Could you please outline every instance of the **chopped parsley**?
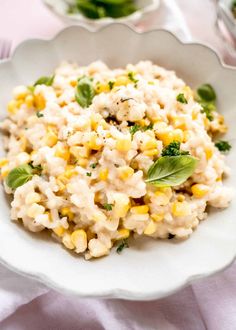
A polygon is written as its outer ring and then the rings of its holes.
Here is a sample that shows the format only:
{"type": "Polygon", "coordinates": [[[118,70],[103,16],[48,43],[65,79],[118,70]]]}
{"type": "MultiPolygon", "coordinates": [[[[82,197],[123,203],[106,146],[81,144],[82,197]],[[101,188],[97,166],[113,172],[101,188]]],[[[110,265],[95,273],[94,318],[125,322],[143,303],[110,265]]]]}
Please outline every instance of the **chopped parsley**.
{"type": "Polygon", "coordinates": [[[108,210],[106,211],[111,211],[113,207],[113,205],[108,203],[107,203],[103,205],[104,209],[108,210]]]}
{"type": "Polygon", "coordinates": [[[93,169],[95,169],[98,164],[99,163],[92,163],[91,165],[90,163],[90,167],[93,169]]]}
{"type": "Polygon", "coordinates": [[[181,151],[180,148],[180,142],[176,141],[173,141],[162,150],[162,152],[161,156],[176,156],[185,155],[189,155],[189,152],[187,151],[181,151]]]}
{"type": "Polygon", "coordinates": [[[128,77],[130,80],[131,81],[135,83],[136,85],[138,83],[138,79],[135,78],[135,73],[131,71],[129,72],[128,73],[128,77]]]}
{"type": "Polygon", "coordinates": [[[112,90],[114,86],[115,82],[113,81],[109,81],[108,84],[110,90],[112,90]]]}
{"type": "Polygon", "coordinates": [[[39,119],[40,118],[44,116],[44,114],[38,111],[37,110],[36,115],[39,119]]]}
{"type": "Polygon", "coordinates": [[[209,121],[213,121],[214,120],[214,116],[213,116],[212,112],[216,110],[216,108],[214,104],[212,103],[207,103],[199,101],[200,105],[201,103],[202,108],[201,113],[205,113],[206,116],[209,121]]]}
{"type": "Polygon", "coordinates": [[[86,175],[86,176],[91,177],[92,173],[91,172],[87,172],[86,175]]]}
{"type": "Polygon", "coordinates": [[[186,99],[184,94],[182,93],[181,93],[177,95],[176,100],[181,103],[186,104],[188,103],[187,99],[186,99]]]}
{"type": "Polygon", "coordinates": [[[148,126],[144,126],[143,129],[143,131],[150,130],[154,129],[153,128],[153,124],[151,122],[148,126]]]}
{"type": "Polygon", "coordinates": [[[120,244],[118,246],[116,250],[116,252],[120,254],[122,252],[124,248],[129,248],[129,247],[127,239],[123,239],[125,240],[122,240],[120,244]]]}
{"type": "Polygon", "coordinates": [[[215,107],[216,98],[216,94],[213,88],[210,84],[203,84],[197,88],[197,93],[196,100],[202,107],[201,113],[205,113],[206,117],[209,121],[213,121],[214,119],[214,117],[213,112],[216,111],[216,105],[215,107]]]}
{"type": "Polygon", "coordinates": [[[215,145],[218,149],[219,151],[224,152],[230,151],[230,150],[232,147],[229,143],[228,141],[220,140],[219,141],[215,143],[215,145]]]}
{"type": "Polygon", "coordinates": [[[132,137],[133,137],[136,132],[140,130],[140,131],[144,131],[151,130],[153,129],[153,125],[151,122],[149,125],[145,126],[141,126],[137,124],[135,124],[132,126],[131,126],[129,130],[132,137]]]}

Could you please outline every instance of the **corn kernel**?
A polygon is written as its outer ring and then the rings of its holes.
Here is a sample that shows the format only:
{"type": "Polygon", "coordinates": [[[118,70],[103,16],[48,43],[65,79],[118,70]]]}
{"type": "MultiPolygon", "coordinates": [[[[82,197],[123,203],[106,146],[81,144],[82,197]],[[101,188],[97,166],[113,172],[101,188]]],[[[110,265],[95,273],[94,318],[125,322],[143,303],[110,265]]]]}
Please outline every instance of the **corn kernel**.
{"type": "Polygon", "coordinates": [[[191,135],[189,131],[184,131],[183,134],[183,142],[186,142],[190,139],[191,135]]]}
{"type": "Polygon", "coordinates": [[[8,112],[11,114],[15,114],[17,111],[17,102],[14,100],[12,100],[8,103],[7,108],[8,112]]]}
{"type": "Polygon", "coordinates": [[[75,248],[74,244],[72,243],[71,236],[71,235],[67,233],[63,236],[62,241],[62,243],[67,247],[65,248],[71,249],[71,250],[75,248]]]}
{"type": "Polygon", "coordinates": [[[46,104],[46,101],[43,95],[42,94],[39,94],[35,95],[34,99],[35,105],[37,109],[37,110],[41,110],[45,108],[46,104]]]}
{"type": "Polygon", "coordinates": [[[142,153],[146,156],[151,157],[155,156],[159,154],[159,151],[156,149],[152,149],[150,150],[146,150],[142,153]]]}
{"type": "Polygon", "coordinates": [[[210,190],[209,187],[203,184],[194,184],[191,188],[192,194],[193,192],[194,197],[199,198],[201,198],[205,196],[209,191],[210,190]]]}
{"type": "Polygon", "coordinates": [[[125,180],[131,177],[134,173],[134,172],[133,168],[132,168],[128,166],[121,166],[123,167],[119,167],[118,170],[117,168],[119,177],[123,180],[125,180]]]}
{"type": "Polygon", "coordinates": [[[184,117],[182,117],[176,116],[178,117],[174,117],[173,120],[173,125],[176,129],[177,128],[184,130],[186,129],[186,121],[184,117]]]}
{"type": "Polygon", "coordinates": [[[164,206],[168,204],[169,203],[169,199],[166,194],[160,191],[156,191],[155,193],[156,199],[156,203],[159,205],[164,206]]]}
{"type": "Polygon", "coordinates": [[[1,158],[3,159],[0,159],[0,168],[1,168],[6,165],[7,165],[9,161],[5,158],[1,158]]]}
{"type": "Polygon", "coordinates": [[[82,158],[80,159],[78,159],[77,164],[82,167],[86,167],[88,164],[88,159],[82,158]]]}
{"type": "Polygon", "coordinates": [[[157,228],[157,224],[152,220],[151,219],[144,231],[145,236],[146,235],[150,235],[154,234],[157,228]]]}
{"type": "Polygon", "coordinates": [[[102,148],[102,144],[98,143],[98,137],[96,133],[94,132],[92,132],[90,136],[90,141],[88,143],[89,148],[93,150],[100,150],[102,148]]]}
{"type": "Polygon", "coordinates": [[[74,146],[70,147],[70,153],[76,158],[85,158],[89,157],[90,153],[90,149],[86,147],[77,146],[74,146]]]}
{"type": "Polygon", "coordinates": [[[213,152],[212,148],[205,148],[206,159],[209,160],[211,157],[212,159],[213,153],[213,152]]]}
{"type": "Polygon", "coordinates": [[[151,217],[153,221],[160,222],[164,219],[164,213],[160,213],[156,214],[158,213],[155,213],[151,214],[151,217]]]}
{"type": "Polygon", "coordinates": [[[101,116],[100,114],[96,113],[92,113],[90,119],[91,126],[92,130],[96,130],[100,122],[102,117],[101,116]]]}
{"type": "Polygon", "coordinates": [[[43,206],[36,203],[34,203],[28,208],[27,212],[27,216],[34,218],[38,215],[43,214],[45,210],[45,208],[43,206]]]}
{"type": "Polygon", "coordinates": [[[95,90],[97,94],[100,93],[104,92],[105,93],[110,91],[110,88],[108,84],[106,83],[98,83],[97,85],[96,83],[95,90]]]}
{"type": "Polygon", "coordinates": [[[116,197],[115,202],[115,206],[113,208],[113,214],[115,218],[121,218],[125,217],[130,208],[130,202],[129,197],[123,194],[120,194],[120,195],[116,197]]]}
{"type": "Polygon", "coordinates": [[[5,168],[1,170],[1,177],[4,178],[9,174],[10,170],[7,168],[5,168]]]}
{"type": "Polygon", "coordinates": [[[105,169],[101,169],[99,173],[99,179],[105,181],[107,180],[109,172],[107,168],[103,168],[105,169]]]}
{"type": "Polygon", "coordinates": [[[59,192],[63,192],[66,188],[66,186],[63,180],[61,180],[60,175],[56,180],[56,182],[59,188],[59,192]]]}
{"type": "Polygon", "coordinates": [[[116,240],[127,239],[130,235],[130,230],[125,228],[121,228],[123,229],[118,229],[118,234],[117,232],[116,240]]]}
{"type": "Polygon", "coordinates": [[[50,129],[46,135],[46,140],[45,142],[47,146],[52,147],[58,142],[58,138],[56,134],[51,130],[50,129]]]}
{"type": "Polygon", "coordinates": [[[62,237],[66,231],[66,229],[64,227],[60,226],[52,229],[55,234],[60,237],[62,237]]]}
{"type": "Polygon", "coordinates": [[[183,202],[185,200],[185,196],[183,194],[179,194],[177,197],[177,199],[179,202],[183,202]]]}
{"type": "Polygon", "coordinates": [[[127,138],[121,138],[116,141],[116,149],[121,152],[128,152],[131,148],[131,141],[130,137],[125,137],[127,138]]]}
{"type": "Polygon", "coordinates": [[[66,171],[64,172],[64,176],[68,179],[69,179],[73,176],[77,175],[79,173],[75,170],[75,166],[73,165],[67,165],[66,167],[66,171]]]}
{"type": "Polygon", "coordinates": [[[132,212],[130,213],[137,214],[147,214],[149,210],[149,209],[148,205],[139,205],[141,206],[137,206],[131,207],[130,211],[132,212]]]}
{"type": "Polygon", "coordinates": [[[41,198],[40,194],[39,194],[35,192],[32,192],[28,194],[27,195],[25,199],[25,203],[28,204],[39,203],[41,199],[41,198]]]}
{"type": "Polygon", "coordinates": [[[72,243],[76,248],[76,252],[79,253],[84,252],[87,248],[87,236],[86,232],[82,229],[76,229],[71,235],[71,239],[72,243]]]}
{"type": "Polygon", "coordinates": [[[70,152],[68,147],[66,146],[57,146],[55,154],[56,157],[58,157],[62,158],[66,161],[68,161],[70,157],[70,152]]]}
{"type": "Polygon", "coordinates": [[[67,217],[69,221],[73,221],[74,217],[74,213],[71,211],[69,207],[63,207],[60,211],[61,215],[67,217]]]}
{"type": "Polygon", "coordinates": [[[140,149],[143,151],[146,150],[154,149],[157,148],[157,141],[154,139],[148,139],[147,141],[142,144],[140,149]]]}
{"type": "Polygon", "coordinates": [[[25,105],[26,103],[27,108],[32,108],[34,105],[34,99],[33,95],[30,95],[26,96],[25,101],[25,105]]]}
{"type": "Polygon", "coordinates": [[[77,80],[73,79],[71,81],[70,79],[70,84],[72,87],[76,87],[77,85],[77,80]]]}
{"type": "Polygon", "coordinates": [[[191,209],[190,205],[186,202],[179,202],[177,201],[172,204],[172,212],[174,216],[178,217],[182,217],[187,216],[191,214],[191,209]]]}
{"type": "Polygon", "coordinates": [[[98,210],[96,211],[95,211],[92,217],[92,218],[95,222],[106,221],[107,217],[106,219],[106,215],[102,212],[98,210]]]}
{"type": "Polygon", "coordinates": [[[180,129],[176,129],[172,132],[173,134],[173,141],[177,141],[182,143],[183,141],[184,135],[182,130],[180,129]]]}
{"type": "Polygon", "coordinates": [[[116,78],[114,85],[114,87],[122,86],[123,85],[125,86],[130,83],[130,79],[129,81],[128,77],[124,76],[120,76],[116,78]]]}
{"type": "Polygon", "coordinates": [[[143,119],[142,119],[137,122],[138,124],[139,125],[143,127],[143,126],[147,126],[151,123],[150,122],[147,118],[143,119]]]}
{"type": "Polygon", "coordinates": [[[25,151],[27,146],[27,141],[26,137],[22,135],[20,139],[21,147],[20,146],[21,150],[21,151],[25,151]]]}
{"type": "Polygon", "coordinates": [[[165,146],[171,143],[172,141],[173,143],[174,137],[173,139],[173,134],[172,132],[167,130],[162,130],[164,131],[158,131],[156,132],[156,136],[162,141],[165,146]]]}
{"type": "Polygon", "coordinates": [[[29,93],[29,91],[27,87],[22,85],[15,87],[13,91],[13,95],[16,100],[24,100],[25,98],[29,93]]]}

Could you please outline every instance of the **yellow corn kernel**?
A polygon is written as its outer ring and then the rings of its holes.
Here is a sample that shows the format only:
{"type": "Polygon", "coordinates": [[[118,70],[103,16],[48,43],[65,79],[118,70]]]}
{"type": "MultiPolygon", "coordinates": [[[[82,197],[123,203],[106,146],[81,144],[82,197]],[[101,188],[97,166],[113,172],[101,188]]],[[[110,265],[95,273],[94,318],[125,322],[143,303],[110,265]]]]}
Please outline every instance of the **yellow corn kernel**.
{"type": "Polygon", "coordinates": [[[60,237],[62,237],[66,231],[66,229],[64,227],[60,226],[52,229],[55,234],[60,237]]]}
{"type": "Polygon", "coordinates": [[[154,139],[148,139],[147,141],[142,144],[140,149],[143,151],[146,150],[154,149],[157,148],[157,141],[154,139]]]}
{"type": "Polygon", "coordinates": [[[138,124],[139,125],[143,127],[143,126],[147,126],[151,123],[150,122],[147,118],[143,119],[142,119],[137,122],[138,124]]]}
{"type": "Polygon", "coordinates": [[[3,159],[0,159],[0,168],[1,168],[6,165],[7,165],[9,161],[5,158],[1,158],[3,159]]]}
{"type": "Polygon", "coordinates": [[[27,140],[25,136],[23,134],[20,139],[21,147],[21,151],[25,151],[27,146],[27,140]]]}
{"type": "Polygon", "coordinates": [[[55,134],[53,130],[48,130],[47,134],[46,135],[46,140],[45,142],[47,146],[52,147],[58,142],[58,138],[56,134],[55,134]]]}
{"type": "Polygon", "coordinates": [[[137,214],[147,214],[149,210],[149,206],[147,205],[139,205],[141,206],[137,206],[131,207],[130,211],[132,212],[130,213],[137,214]]]}
{"type": "Polygon", "coordinates": [[[183,194],[179,194],[177,197],[177,199],[179,202],[183,202],[185,200],[185,196],[183,194]]]}
{"type": "Polygon", "coordinates": [[[66,167],[66,171],[64,172],[64,176],[68,179],[69,179],[73,176],[78,174],[76,170],[75,171],[75,166],[73,165],[67,165],[66,167]]]}
{"type": "Polygon", "coordinates": [[[73,87],[77,86],[77,80],[71,80],[70,83],[71,86],[73,87]]]}
{"type": "Polygon", "coordinates": [[[59,191],[62,192],[65,190],[66,186],[64,182],[59,178],[60,176],[56,179],[56,182],[59,188],[59,191]]]}
{"type": "Polygon", "coordinates": [[[103,168],[105,169],[101,169],[99,173],[99,179],[105,181],[107,180],[109,172],[107,168],[103,168]]]}
{"type": "Polygon", "coordinates": [[[27,212],[27,216],[32,217],[30,218],[35,218],[36,216],[44,213],[45,209],[43,206],[36,203],[34,203],[28,208],[27,212]]]}
{"type": "Polygon", "coordinates": [[[66,146],[57,146],[55,154],[56,157],[58,157],[62,158],[66,161],[68,161],[70,157],[70,152],[68,147],[66,146]]]}
{"type": "Polygon", "coordinates": [[[63,207],[60,211],[61,215],[67,217],[69,221],[73,221],[74,217],[74,213],[71,211],[69,207],[63,207]]]}
{"type": "Polygon", "coordinates": [[[15,87],[13,91],[14,99],[19,100],[23,100],[25,99],[27,95],[29,95],[30,92],[26,86],[21,85],[16,87],[15,87]]]}
{"type": "Polygon", "coordinates": [[[159,151],[156,149],[152,149],[150,150],[146,150],[142,153],[146,156],[151,157],[155,156],[159,154],[159,151]]]}
{"type": "Polygon", "coordinates": [[[171,187],[161,187],[157,189],[162,192],[170,199],[172,195],[172,191],[171,187]]]}
{"type": "Polygon", "coordinates": [[[128,77],[124,76],[120,76],[116,78],[114,85],[114,87],[122,86],[123,85],[125,86],[130,83],[130,81],[128,77]]]}
{"type": "Polygon", "coordinates": [[[219,176],[216,180],[216,182],[221,182],[222,180],[222,176],[219,176]]]}
{"type": "Polygon", "coordinates": [[[190,205],[186,202],[179,202],[177,201],[172,204],[172,214],[177,217],[182,217],[187,216],[191,214],[191,209],[190,205]]]}
{"type": "Polygon", "coordinates": [[[86,147],[77,146],[73,146],[71,147],[70,148],[70,153],[76,158],[86,158],[90,156],[90,149],[86,147]]]}
{"type": "Polygon", "coordinates": [[[25,101],[25,105],[26,103],[27,108],[32,108],[34,105],[34,99],[33,95],[30,95],[26,96],[25,101]]]}
{"type": "Polygon", "coordinates": [[[98,210],[96,211],[95,211],[92,217],[92,218],[95,222],[106,221],[107,218],[105,214],[102,212],[98,210]]]}
{"type": "Polygon", "coordinates": [[[96,133],[94,132],[92,132],[90,136],[90,141],[88,143],[89,148],[93,150],[100,150],[102,147],[102,145],[98,143],[98,137],[96,133]]]}
{"type": "Polygon", "coordinates": [[[159,120],[154,124],[154,129],[158,131],[162,131],[167,130],[165,129],[169,126],[163,121],[159,120]]]}
{"type": "Polygon", "coordinates": [[[90,119],[91,126],[92,130],[96,130],[102,118],[100,114],[96,113],[92,113],[90,119]]]}
{"type": "Polygon", "coordinates": [[[32,192],[28,194],[27,195],[25,199],[25,203],[28,204],[39,203],[41,201],[41,197],[40,194],[39,194],[35,192],[32,192]]]}
{"type": "Polygon", "coordinates": [[[152,216],[151,217],[153,221],[157,222],[161,222],[164,218],[164,214],[162,213],[156,214],[158,213],[154,213],[150,215],[152,216]]]}
{"type": "Polygon", "coordinates": [[[200,111],[194,110],[192,112],[192,119],[195,120],[197,119],[199,112],[200,111]]]}
{"type": "Polygon", "coordinates": [[[130,235],[130,230],[125,228],[121,228],[123,229],[118,229],[118,234],[117,232],[116,240],[127,239],[130,235]]]}
{"type": "Polygon", "coordinates": [[[43,95],[42,94],[39,94],[35,95],[34,99],[35,105],[37,109],[37,110],[41,110],[45,108],[46,104],[46,101],[43,95]]]}
{"type": "MultiPolygon", "coordinates": [[[[109,124],[103,119],[102,119],[99,124],[101,126],[102,126],[103,129],[108,129],[109,128],[109,124]]],[[[106,136],[109,137],[111,136],[106,136]]]]}
{"type": "Polygon", "coordinates": [[[194,184],[191,188],[192,194],[193,192],[194,197],[199,198],[201,198],[205,196],[209,191],[210,190],[209,187],[203,184],[194,184]]]}
{"type": "Polygon", "coordinates": [[[213,153],[213,152],[212,148],[211,148],[207,147],[209,148],[205,148],[206,159],[209,160],[211,157],[212,159],[213,153]]]}
{"type": "Polygon", "coordinates": [[[150,235],[154,234],[157,228],[157,224],[152,220],[151,219],[144,231],[145,236],[146,235],[150,235]]]}
{"type": "Polygon", "coordinates": [[[180,117],[179,116],[175,117],[171,120],[173,120],[173,125],[176,129],[177,128],[184,130],[186,129],[186,121],[184,117],[180,117]]]}
{"type": "Polygon", "coordinates": [[[84,252],[87,248],[87,236],[86,232],[82,229],[76,229],[71,235],[71,239],[72,243],[76,248],[76,252],[79,253],[84,252]]]}
{"type": "Polygon", "coordinates": [[[173,136],[173,140],[176,141],[177,141],[182,143],[183,141],[184,135],[182,130],[180,129],[176,129],[172,132],[173,136]]]}
{"type": "Polygon", "coordinates": [[[134,173],[134,172],[133,168],[132,168],[128,166],[121,166],[123,167],[119,167],[118,170],[117,168],[119,177],[123,180],[125,180],[131,177],[134,173]]]}
{"type": "Polygon", "coordinates": [[[74,244],[72,243],[71,236],[69,233],[67,233],[63,236],[62,241],[63,245],[64,244],[66,248],[71,249],[71,250],[75,248],[74,244]]]}
{"type": "Polygon", "coordinates": [[[105,93],[110,91],[110,88],[108,84],[106,83],[100,83],[100,81],[97,85],[96,83],[95,90],[97,94],[100,93],[104,92],[105,93]]]}
{"type": "Polygon", "coordinates": [[[130,201],[129,197],[123,194],[121,194],[117,196],[115,200],[115,204],[113,208],[113,216],[116,218],[121,218],[125,217],[130,208],[130,201]]]}
{"type": "Polygon", "coordinates": [[[157,204],[160,205],[164,206],[168,204],[169,203],[169,199],[166,194],[160,191],[156,191],[155,194],[155,195],[157,198],[157,204]]]}
{"type": "Polygon", "coordinates": [[[156,136],[162,141],[165,146],[171,143],[171,141],[172,143],[174,139],[173,137],[173,133],[171,131],[167,130],[162,130],[164,131],[158,131],[156,132],[156,136]]]}
{"type": "Polygon", "coordinates": [[[82,158],[80,159],[78,159],[77,164],[78,165],[82,167],[86,167],[88,164],[88,159],[82,158]]]}
{"type": "Polygon", "coordinates": [[[125,137],[123,138],[119,138],[116,142],[116,149],[121,152],[128,152],[131,148],[131,141],[130,137],[125,137]]]}
{"type": "Polygon", "coordinates": [[[96,192],[94,196],[94,201],[97,203],[101,203],[103,199],[103,194],[100,192],[96,192]]]}
{"type": "Polygon", "coordinates": [[[8,112],[11,114],[15,114],[17,111],[17,101],[13,100],[12,100],[8,103],[7,108],[8,112]]]}
{"type": "Polygon", "coordinates": [[[1,172],[1,177],[4,178],[9,174],[10,170],[8,168],[4,168],[1,172]]]}

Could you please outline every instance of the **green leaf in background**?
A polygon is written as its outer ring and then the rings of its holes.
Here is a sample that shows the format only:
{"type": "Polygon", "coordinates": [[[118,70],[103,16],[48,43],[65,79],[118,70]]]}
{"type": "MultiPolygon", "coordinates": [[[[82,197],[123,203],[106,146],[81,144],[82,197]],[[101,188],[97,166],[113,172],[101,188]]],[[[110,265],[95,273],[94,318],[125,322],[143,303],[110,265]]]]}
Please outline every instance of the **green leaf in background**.
{"type": "Polygon", "coordinates": [[[49,77],[44,76],[38,79],[34,84],[34,86],[41,85],[51,86],[53,83],[55,75],[54,77],[54,75],[49,77]]]}
{"type": "Polygon", "coordinates": [[[93,86],[92,79],[89,77],[84,76],[78,80],[78,84],[77,84],[75,96],[76,100],[81,107],[85,108],[90,106],[95,95],[95,91],[93,86]]]}
{"type": "Polygon", "coordinates": [[[12,170],[11,170],[6,179],[6,183],[10,188],[15,189],[21,186],[27,182],[32,179],[33,175],[33,170],[31,166],[27,164],[25,164],[17,167],[12,170]]]}
{"type": "Polygon", "coordinates": [[[146,183],[151,183],[158,187],[175,186],[179,185],[186,181],[193,173],[196,167],[198,160],[192,156],[186,155],[182,155],[178,156],[168,156],[160,157],[149,169],[147,174],[148,178],[146,179],[146,183]]]}
{"type": "Polygon", "coordinates": [[[210,84],[204,84],[200,86],[199,86],[197,90],[197,93],[199,97],[202,101],[209,102],[214,102],[216,99],[216,94],[213,88],[210,84]]]}

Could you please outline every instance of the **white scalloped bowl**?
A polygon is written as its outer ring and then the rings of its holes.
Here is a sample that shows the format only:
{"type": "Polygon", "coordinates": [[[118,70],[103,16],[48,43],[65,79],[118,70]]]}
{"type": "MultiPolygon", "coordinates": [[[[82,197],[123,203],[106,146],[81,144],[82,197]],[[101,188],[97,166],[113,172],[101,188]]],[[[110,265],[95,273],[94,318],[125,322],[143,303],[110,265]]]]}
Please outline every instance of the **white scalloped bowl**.
{"type": "MultiPolygon", "coordinates": [[[[81,297],[103,297],[122,298],[134,300],[145,300],[156,299],[170,294],[194,280],[216,273],[232,263],[236,254],[236,204],[234,199],[230,207],[224,210],[211,212],[208,219],[202,223],[188,240],[178,242],[155,240],[147,238],[131,242],[129,247],[120,256],[113,250],[110,256],[92,261],[86,261],[82,258],[69,253],[45,234],[31,234],[20,225],[10,221],[9,214],[9,204],[1,187],[0,196],[1,219],[0,224],[0,262],[17,272],[34,278],[60,291],[77,295],[81,297]]],[[[219,109],[225,117],[229,127],[228,138],[234,146],[227,159],[232,169],[236,168],[235,142],[236,132],[234,125],[236,121],[236,70],[222,65],[215,53],[207,47],[199,44],[183,44],[170,33],[162,30],[158,30],[140,34],[122,24],[113,24],[93,33],[81,27],[70,27],[62,31],[52,40],[29,40],[19,46],[11,59],[0,64],[0,98],[1,120],[6,114],[5,109],[13,87],[18,84],[29,84],[40,76],[50,74],[61,60],[77,61],[82,66],[100,58],[113,68],[146,59],[151,60],[169,69],[176,70],[177,74],[193,87],[205,82],[211,83],[217,91],[219,109]]],[[[236,186],[236,170],[225,183],[231,186],[236,186]]]]}
{"type": "Polygon", "coordinates": [[[95,29],[115,22],[130,24],[136,24],[148,15],[158,9],[160,4],[160,0],[136,0],[137,6],[139,9],[132,14],[124,17],[119,18],[115,18],[107,17],[99,19],[90,19],[79,13],[77,14],[68,14],[69,4],[74,3],[74,0],[42,0],[49,10],[57,16],[67,24],[78,24],[95,28],[95,29]]]}

